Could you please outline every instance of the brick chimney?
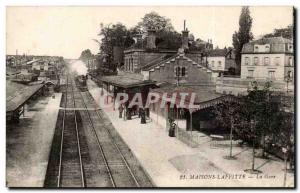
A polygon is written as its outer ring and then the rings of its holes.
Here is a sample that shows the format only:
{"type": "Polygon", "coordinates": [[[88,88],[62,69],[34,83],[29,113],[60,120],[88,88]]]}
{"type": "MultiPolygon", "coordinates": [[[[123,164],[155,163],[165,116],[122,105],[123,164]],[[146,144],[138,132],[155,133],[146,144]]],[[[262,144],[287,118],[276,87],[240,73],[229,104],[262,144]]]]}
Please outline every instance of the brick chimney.
{"type": "Polygon", "coordinates": [[[140,43],[142,40],[142,34],[135,34],[133,37],[133,38],[135,42],[136,43],[140,43]]]}
{"type": "Polygon", "coordinates": [[[188,38],[189,32],[185,25],[186,25],[185,19],[184,21],[184,30],[182,32],[182,48],[186,50],[187,49],[189,48],[188,43],[189,38],[188,40],[188,38]]]}
{"type": "Polygon", "coordinates": [[[156,29],[154,28],[148,28],[147,32],[148,34],[147,39],[147,43],[146,48],[149,49],[155,49],[156,47],[155,40],[156,42],[156,29]]]}

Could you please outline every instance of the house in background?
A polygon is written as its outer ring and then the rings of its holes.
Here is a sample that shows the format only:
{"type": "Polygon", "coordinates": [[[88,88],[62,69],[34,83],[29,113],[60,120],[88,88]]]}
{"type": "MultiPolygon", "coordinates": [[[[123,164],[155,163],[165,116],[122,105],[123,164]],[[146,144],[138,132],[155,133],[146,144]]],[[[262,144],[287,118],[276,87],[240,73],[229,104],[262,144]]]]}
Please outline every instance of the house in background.
{"type": "Polygon", "coordinates": [[[277,91],[284,92],[289,91],[293,92],[294,88],[294,51],[293,44],[292,40],[287,39],[282,37],[272,37],[268,38],[264,38],[250,42],[244,45],[241,54],[241,77],[219,77],[217,81],[217,91],[221,93],[226,93],[238,95],[239,94],[246,94],[248,89],[251,87],[251,82],[256,81],[259,87],[263,87],[266,82],[271,82],[272,90],[277,91]]]}
{"type": "Polygon", "coordinates": [[[265,38],[261,39],[248,43],[244,45],[241,54],[242,54],[241,61],[241,78],[244,79],[250,78],[259,79],[268,79],[273,80],[284,81],[286,76],[289,74],[293,77],[294,72],[293,71],[294,60],[293,51],[294,50],[292,41],[281,37],[272,37],[270,38],[265,38]]]}
{"type": "Polygon", "coordinates": [[[237,67],[235,61],[235,57],[233,48],[225,48],[223,49],[215,49],[208,51],[207,56],[208,67],[209,67],[213,70],[215,70],[224,73],[234,75],[237,73],[237,67]]]}

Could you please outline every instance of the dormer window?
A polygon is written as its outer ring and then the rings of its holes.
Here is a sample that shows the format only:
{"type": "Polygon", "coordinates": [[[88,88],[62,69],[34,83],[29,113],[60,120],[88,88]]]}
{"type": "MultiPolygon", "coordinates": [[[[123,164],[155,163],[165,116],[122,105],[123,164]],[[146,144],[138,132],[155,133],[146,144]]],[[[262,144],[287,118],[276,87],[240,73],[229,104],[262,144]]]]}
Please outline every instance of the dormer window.
{"type": "Polygon", "coordinates": [[[262,45],[254,45],[254,52],[259,52],[261,53],[266,52],[270,52],[270,44],[266,44],[262,45]]]}

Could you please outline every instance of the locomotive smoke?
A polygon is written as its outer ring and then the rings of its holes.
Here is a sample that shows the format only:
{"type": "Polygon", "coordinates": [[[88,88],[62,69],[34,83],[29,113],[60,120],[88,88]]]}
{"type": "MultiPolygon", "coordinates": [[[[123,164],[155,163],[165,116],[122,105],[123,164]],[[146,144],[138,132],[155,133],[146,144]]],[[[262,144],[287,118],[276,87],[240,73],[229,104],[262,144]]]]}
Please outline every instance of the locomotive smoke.
{"type": "Polygon", "coordinates": [[[80,60],[75,60],[77,61],[72,62],[70,65],[71,70],[75,72],[78,75],[86,75],[87,73],[88,68],[87,67],[85,63],[80,60]]]}

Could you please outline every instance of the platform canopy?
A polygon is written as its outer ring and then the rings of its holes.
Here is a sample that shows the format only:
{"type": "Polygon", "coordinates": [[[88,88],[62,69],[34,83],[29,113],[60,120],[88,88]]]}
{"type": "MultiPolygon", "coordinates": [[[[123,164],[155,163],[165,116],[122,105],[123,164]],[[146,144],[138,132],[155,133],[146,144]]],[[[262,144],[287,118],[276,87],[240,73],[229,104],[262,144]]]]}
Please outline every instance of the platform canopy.
{"type": "Polygon", "coordinates": [[[144,80],[142,75],[130,73],[123,73],[118,75],[106,76],[102,77],[102,81],[111,85],[123,88],[129,88],[145,86],[150,85],[155,85],[155,82],[150,80],[144,80]]]}
{"type": "Polygon", "coordinates": [[[17,83],[9,81],[7,81],[6,84],[6,112],[9,112],[14,111],[20,107],[33,95],[41,89],[44,85],[45,84],[35,84],[29,85],[17,83]]]}
{"type": "Polygon", "coordinates": [[[176,98],[175,102],[176,106],[179,106],[181,99],[181,95],[178,93],[185,93],[187,94],[184,101],[184,104],[187,105],[193,104],[197,106],[197,108],[187,108],[192,112],[207,108],[223,102],[225,100],[231,100],[235,97],[231,95],[227,95],[218,93],[215,91],[215,87],[211,85],[202,85],[192,86],[184,85],[178,86],[171,84],[164,84],[166,85],[162,85],[162,87],[154,89],[151,90],[150,93],[158,93],[160,96],[160,100],[163,100],[163,94],[167,95],[168,98],[171,98],[174,93],[176,93],[176,98]],[[193,100],[192,96],[192,93],[195,93],[195,97],[193,100]]]}

